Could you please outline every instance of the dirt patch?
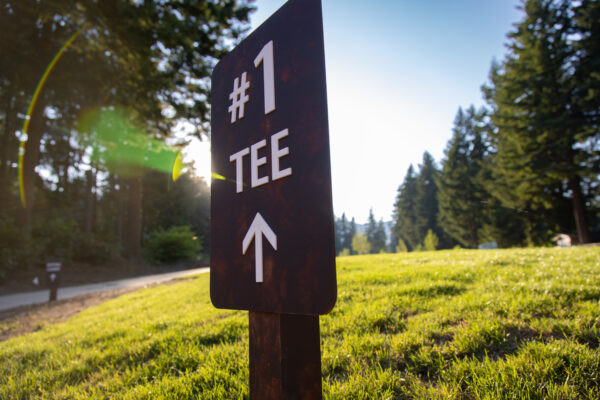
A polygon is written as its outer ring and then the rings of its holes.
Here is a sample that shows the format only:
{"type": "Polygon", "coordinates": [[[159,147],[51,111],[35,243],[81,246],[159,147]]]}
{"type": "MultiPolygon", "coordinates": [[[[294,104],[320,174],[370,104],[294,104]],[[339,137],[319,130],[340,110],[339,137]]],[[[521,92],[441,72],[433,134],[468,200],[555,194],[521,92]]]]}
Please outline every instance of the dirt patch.
{"type": "Polygon", "coordinates": [[[19,307],[8,310],[0,311],[0,342],[16,336],[39,330],[46,325],[64,321],[85,309],[108,300],[139,289],[141,288],[129,288],[124,289],[93,293],[56,301],[51,303],[38,304],[19,307]]]}
{"type": "Polygon", "coordinates": [[[66,299],[62,299],[54,302],[17,307],[12,309],[0,311],[0,341],[4,341],[13,337],[40,330],[46,325],[62,322],[88,308],[102,303],[106,301],[140,289],[162,285],[172,285],[186,278],[180,278],[175,280],[133,288],[120,289],[93,293],[78,296],[66,299]]]}

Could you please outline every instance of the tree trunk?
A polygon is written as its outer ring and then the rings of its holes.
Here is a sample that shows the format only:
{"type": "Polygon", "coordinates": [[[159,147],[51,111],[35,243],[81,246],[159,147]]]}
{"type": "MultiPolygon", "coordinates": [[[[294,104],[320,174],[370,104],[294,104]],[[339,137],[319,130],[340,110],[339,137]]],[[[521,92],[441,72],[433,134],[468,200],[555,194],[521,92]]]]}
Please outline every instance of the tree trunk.
{"type": "Polygon", "coordinates": [[[94,229],[94,221],[96,196],[95,192],[96,182],[96,172],[93,167],[90,170],[86,172],[86,181],[87,185],[86,192],[86,199],[84,216],[83,225],[83,232],[88,236],[92,234],[94,229]]]}
{"type": "Polygon", "coordinates": [[[478,237],[478,225],[476,219],[476,217],[472,216],[471,215],[471,220],[469,224],[469,243],[471,248],[473,249],[477,249],[479,244],[478,237]]]}
{"type": "Polygon", "coordinates": [[[140,258],[141,240],[142,206],[142,180],[141,176],[127,178],[129,189],[129,193],[127,207],[127,218],[125,240],[125,255],[132,260],[136,260],[140,258]]]}
{"type": "Polygon", "coordinates": [[[525,237],[525,245],[528,247],[532,247],[535,245],[534,241],[533,228],[533,224],[529,216],[530,212],[529,207],[525,207],[521,214],[521,219],[525,237]]]}
{"type": "MultiPolygon", "coordinates": [[[[13,127],[14,111],[11,106],[10,95],[6,102],[4,112],[5,113],[4,128],[0,144],[1,153],[0,154],[0,188],[3,188],[0,192],[0,206],[3,210],[7,210],[8,201],[10,190],[8,190],[10,184],[9,175],[9,161],[11,146],[10,136],[14,132],[13,127]]],[[[16,151],[13,147],[12,151],[16,151]]]]}
{"type": "Polygon", "coordinates": [[[118,181],[119,189],[117,193],[117,211],[116,232],[117,238],[116,243],[120,246],[124,244],[123,238],[123,234],[124,216],[126,207],[124,197],[124,186],[125,184],[122,179],[119,178],[118,181]]]}
{"type": "Polygon", "coordinates": [[[590,237],[587,223],[585,201],[583,197],[580,180],[581,179],[577,176],[568,179],[568,188],[572,191],[573,208],[579,243],[581,244],[590,242],[590,237]]]}
{"type": "Polygon", "coordinates": [[[35,182],[36,174],[35,169],[38,164],[40,155],[40,146],[45,122],[44,118],[45,104],[39,103],[34,109],[30,122],[27,134],[28,137],[25,146],[25,151],[23,159],[23,179],[20,184],[24,193],[24,202],[21,206],[19,219],[24,232],[27,238],[31,238],[32,224],[33,224],[32,215],[35,197],[35,182]]]}

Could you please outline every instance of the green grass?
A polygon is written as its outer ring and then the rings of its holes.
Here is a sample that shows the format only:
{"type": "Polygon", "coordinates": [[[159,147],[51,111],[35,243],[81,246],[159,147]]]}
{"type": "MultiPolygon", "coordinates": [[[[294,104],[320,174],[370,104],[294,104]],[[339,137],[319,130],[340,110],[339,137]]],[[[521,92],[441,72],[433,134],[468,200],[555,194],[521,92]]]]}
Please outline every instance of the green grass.
{"type": "MultiPolygon", "coordinates": [[[[321,317],[323,397],[337,399],[387,398],[458,399],[600,399],[600,247],[592,248],[473,251],[460,250],[403,254],[343,257],[338,259],[338,302],[331,314],[321,317]]],[[[0,399],[56,398],[173,399],[248,398],[248,313],[213,309],[209,299],[207,274],[193,279],[136,292],[89,309],[64,323],[44,325],[40,331],[0,343],[0,399]]]]}

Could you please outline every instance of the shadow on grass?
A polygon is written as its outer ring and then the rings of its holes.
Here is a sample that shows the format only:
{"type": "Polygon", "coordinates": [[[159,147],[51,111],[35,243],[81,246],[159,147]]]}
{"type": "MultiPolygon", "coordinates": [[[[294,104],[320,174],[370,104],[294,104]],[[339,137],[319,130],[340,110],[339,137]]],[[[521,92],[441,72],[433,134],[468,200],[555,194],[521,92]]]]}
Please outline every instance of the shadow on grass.
{"type": "Polygon", "coordinates": [[[427,298],[435,298],[441,296],[455,296],[459,295],[463,293],[467,290],[465,286],[454,283],[439,283],[426,286],[408,288],[405,290],[397,291],[398,295],[404,295],[417,296],[427,298]]]}
{"type": "MultiPolygon", "coordinates": [[[[420,379],[425,385],[430,385],[441,379],[443,369],[448,369],[452,363],[468,360],[486,361],[496,362],[500,360],[506,361],[511,355],[516,355],[530,344],[536,342],[544,344],[566,339],[563,333],[556,332],[548,333],[541,333],[526,327],[516,327],[512,326],[503,328],[504,335],[492,338],[488,336],[487,340],[467,350],[457,351],[453,343],[456,337],[455,333],[434,333],[430,338],[430,344],[414,346],[408,351],[396,354],[392,360],[388,360],[380,365],[401,371],[410,372],[420,379]]],[[[589,341],[573,338],[577,343],[586,344],[591,348],[595,348],[589,341]]]]}
{"type": "Polygon", "coordinates": [[[193,340],[199,346],[210,346],[220,344],[230,344],[241,340],[248,328],[245,324],[235,321],[224,323],[222,328],[217,332],[200,335],[193,340]]]}

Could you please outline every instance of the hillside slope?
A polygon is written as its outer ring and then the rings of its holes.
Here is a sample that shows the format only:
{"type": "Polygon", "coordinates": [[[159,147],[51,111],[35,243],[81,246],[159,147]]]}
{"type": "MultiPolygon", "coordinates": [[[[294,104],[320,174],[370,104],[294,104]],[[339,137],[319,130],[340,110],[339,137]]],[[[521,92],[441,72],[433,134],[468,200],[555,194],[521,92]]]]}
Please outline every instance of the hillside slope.
{"type": "MultiPolygon", "coordinates": [[[[447,251],[338,258],[338,302],[331,314],[321,317],[323,387],[325,398],[459,398],[478,399],[515,398],[600,399],[600,248],[575,248],[478,251],[457,250],[447,251]]],[[[213,309],[209,299],[207,275],[170,285],[141,290],[89,309],[63,323],[41,326],[39,331],[0,343],[0,399],[24,398],[223,399],[248,397],[248,313],[213,309]]]]}

